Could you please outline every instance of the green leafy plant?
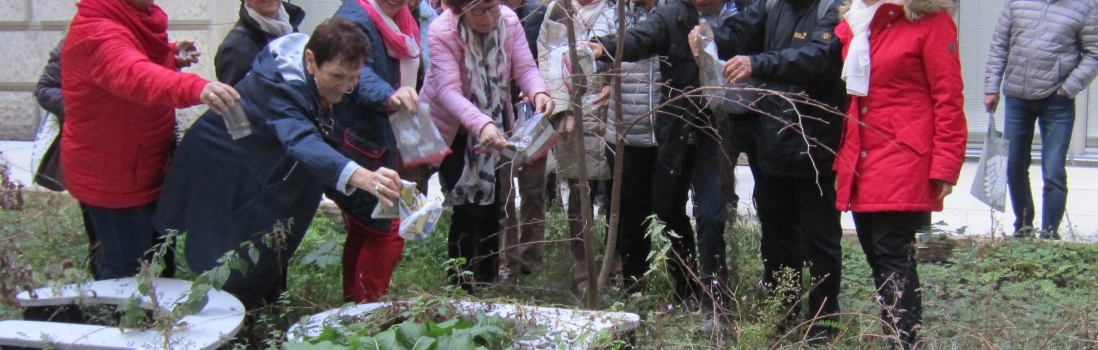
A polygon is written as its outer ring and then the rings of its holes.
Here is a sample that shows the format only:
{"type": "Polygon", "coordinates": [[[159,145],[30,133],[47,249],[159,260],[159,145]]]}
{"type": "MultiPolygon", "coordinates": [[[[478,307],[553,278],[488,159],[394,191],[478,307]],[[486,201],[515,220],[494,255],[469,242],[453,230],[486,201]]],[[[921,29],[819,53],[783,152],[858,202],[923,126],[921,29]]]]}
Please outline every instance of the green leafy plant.
{"type": "Polygon", "coordinates": [[[454,350],[479,349],[490,350],[510,348],[514,338],[516,327],[515,322],[496,316],[487,316],[482,312],[476,314],[471,320],[459,317],[439,323],[429,320],[420,323],[412,320],[405,321],[377,334],[365,336],[365,329],[347,334],[327,326],[319,336],[300,343],[285,343],[283,350],[309,350],[332,349],[365,350],[454,350]]]}

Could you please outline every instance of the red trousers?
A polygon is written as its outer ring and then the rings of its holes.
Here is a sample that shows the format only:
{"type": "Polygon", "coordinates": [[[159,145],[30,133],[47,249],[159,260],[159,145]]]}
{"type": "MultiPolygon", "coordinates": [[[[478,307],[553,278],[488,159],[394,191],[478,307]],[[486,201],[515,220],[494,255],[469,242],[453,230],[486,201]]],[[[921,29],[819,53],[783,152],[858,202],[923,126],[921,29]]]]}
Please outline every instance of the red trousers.
{"type": "Polygon", "coordinates": [[[376,302],[387,293],[393,271],[401,258],[405,240],[398,235],[400,221],[396,219],[392,220],[388,231],[381,231],[368,227],[349,215],[344,214],[343,217],[346,224],[348,233],[342,258],[343,268],[343,285],[345,302],[368,303],[376,302]]]}

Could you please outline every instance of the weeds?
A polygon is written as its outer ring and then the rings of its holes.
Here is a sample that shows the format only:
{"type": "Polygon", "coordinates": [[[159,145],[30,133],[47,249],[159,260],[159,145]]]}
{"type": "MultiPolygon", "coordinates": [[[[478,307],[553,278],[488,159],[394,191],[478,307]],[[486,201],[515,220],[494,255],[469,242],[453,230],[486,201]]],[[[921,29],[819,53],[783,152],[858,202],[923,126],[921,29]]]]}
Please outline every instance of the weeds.
{"type": "MultiPolygon", "coordinates": [[[[954,251],[951,262],[919,265],[923,289],[924,315],[922,334],[927,349],[1084,349],[1098,345],[1098,247],[1088,244],[1024,240],[992,240],[954,251]]],[[[731,302],[728,311],[732,324],[710,334],[700,332],[704,319],[701,313],[684,310],[674,301],[672,284],[658,257],[647,277],[651,280],[647,293],[627,295],[612,287],[603,302],[611,310],[641,314],[643,322],[636,332],[638,349],[736,349],[803,348],[805,328],[798,324],[781,333],[775,331],[793,306],[771,297],[758,283],[762,273],[758,230],[747,218],[732,219],[726,234],[731,302]]],[[[83,282],[90,279],[86,269],[87,244],[78,206],[64,196],[26,193],[23,211],[0,209],[0,319],[20,319],[23,311],[11,301],[15,293],[33,288],[83,282]]],[[[281,348],[286,329],[306,316],[343,306],[340,257],[345,236],[340,220],[318,215],[290,265],[289,289],[277,303],[255,312],[252,333],[267,335],[250,347],[281,348]]],[[[478,298],[507,303],[572,308],[584,302],[570,291],[572,256],[568,248],[568,230],[563,211],[554,206],[547,217],[546,270],[505,285],[483,287],[478,298]]],[[[844,269],[840,302],[843,313],[837,325],[838,336],[824,348],[847,349],[879,349],[887,335],[882,329],[876,292],[859,246],[843,242],[844,269]]],[[[385,299],[429,307],[429,301],[447,296],[446,234],[450,220],[445,216],[436,231],[426,241],[409,243],[393,277],[390,293],[385,299]]],[[[110,323],[112,310],[84,310],[110,323]]],[[[192,280],[201,279],[182,265],[178,277],[192,280]]],[[[606,346],[621,346],[620,341],[606,346]]]]}

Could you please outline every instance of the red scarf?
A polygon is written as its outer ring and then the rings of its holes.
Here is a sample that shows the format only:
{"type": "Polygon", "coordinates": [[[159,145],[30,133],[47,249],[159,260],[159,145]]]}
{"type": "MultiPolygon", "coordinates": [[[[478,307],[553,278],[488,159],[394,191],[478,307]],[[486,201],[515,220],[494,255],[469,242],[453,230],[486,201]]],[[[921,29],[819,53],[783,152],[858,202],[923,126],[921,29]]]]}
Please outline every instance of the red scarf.
{"type": "MultiPolygon", "coordinates": [[[[399,59],[418,58],[419,54],[414,56],[409,52],[409,48],[403,36],[392,30],[386,23],[384,15],[378,12],[371,3],[371,0],[357,0],[358,4],[365,10],[374,23],[381,36],[383,42],[390,57],[399,59]]],[[[420,40],[420,31],[419,26],[408,7],[404,5],[392,20],[403,34],[413,39],[415,44],[419,46],[420,40]]],[[[420,48],[421,53],[424,48],[420,48]]]]}
{"type": "Polygon", "coordinates": [[[105,18],[117,23],[129,29],[138,40],[150,61],[162,65],[170,61],[167,59],[173,55],[168,40],[168,16],[160,7],[154,4],[144,10],[133,6],[125,0],[82,0],[77,4],[82,15],[92,18],[105,18]]]}

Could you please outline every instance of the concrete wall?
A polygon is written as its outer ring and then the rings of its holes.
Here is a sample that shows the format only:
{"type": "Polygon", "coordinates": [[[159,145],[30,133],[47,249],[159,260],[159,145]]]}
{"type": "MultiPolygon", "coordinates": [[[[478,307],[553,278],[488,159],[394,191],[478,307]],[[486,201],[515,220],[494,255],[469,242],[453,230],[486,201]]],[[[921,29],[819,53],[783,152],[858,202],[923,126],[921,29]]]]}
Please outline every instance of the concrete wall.
{"type": "MultiPolygon", "coordinates": [[[[0,0],[0,42],[4,46],[0,51],[0,60],[4,68],[0,70],[0,140],[33,140],[43,113],[34,98],[32,92],[52,49],[64,36],[70,22],[76,11],[76,0],[0,0]]],[[[194,40],[204,55],[198,64],[185,70],[210,79],[214,79],[213,56],[218,45],[236,21],[240,2],[231,0],[160,0],[155,2],[168,13],[170,20],[170,40],[194,40]]],[[[187,126],[204,111],[203,106],[179,111],[180,121],[187,126]]]]}

